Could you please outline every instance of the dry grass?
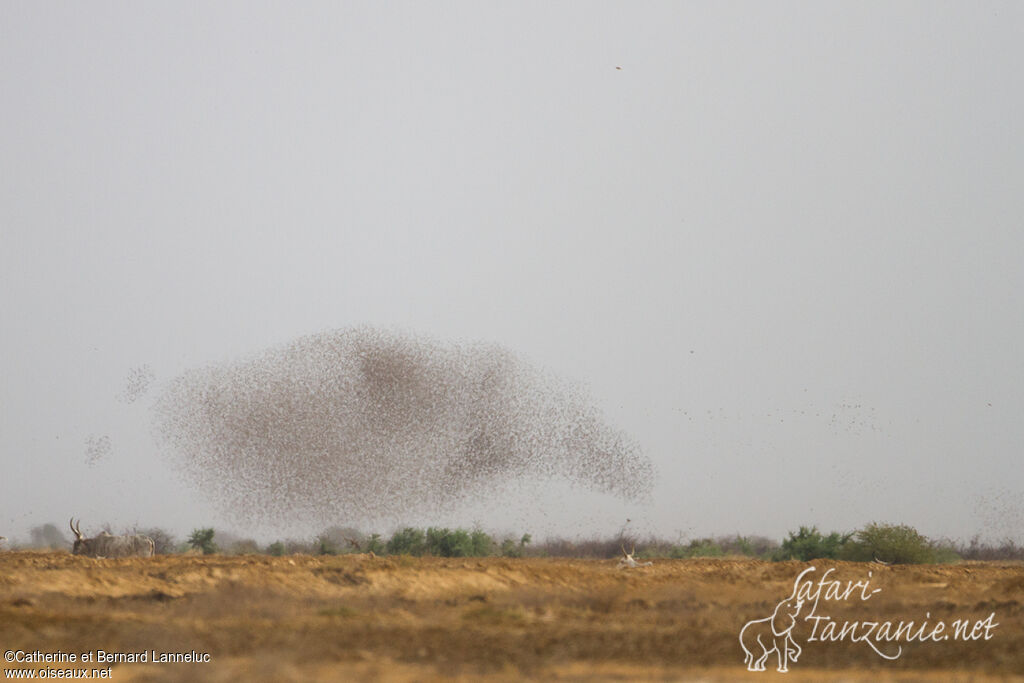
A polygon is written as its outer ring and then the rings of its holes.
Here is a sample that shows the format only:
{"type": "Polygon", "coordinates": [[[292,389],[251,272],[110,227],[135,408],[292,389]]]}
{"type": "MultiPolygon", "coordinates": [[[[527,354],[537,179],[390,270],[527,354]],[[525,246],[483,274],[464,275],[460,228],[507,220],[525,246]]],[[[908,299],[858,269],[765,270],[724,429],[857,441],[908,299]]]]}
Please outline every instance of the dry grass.
{"type": "MultiPolygon", "coordinates": [[[[767,616],[806,564],[714,559],[663,561],[643,570],[618,570],[611,561],[551,559],[468,559],[337,557],[167,556],[145,559],[95,560],[59,553],[0,553],[0,640],[6,649],[83,651],[194,650],[211,652],[211,664],[117,665],[114,680],[288,680],[347,679],[430,680],[435,678],[589,680],[729,680],[746,677],[737,635],[746,620],[767,616]]],[[[883,662],[864,645],[804,643],[805,654],[788,675],[790,680],[815,680],[841,673],[845,680],[936,680],[1005,679],[1024,670],[1024,564],[975,563],[952,566],[891,567],[825,562],[843,579],[862,579],[870,569],[883,592],[867,603],[850,606],[850,618],[901,619],[983,617],[994,611],[999,626],[990,642],[910,644],[897,662],[883,662]]]]}

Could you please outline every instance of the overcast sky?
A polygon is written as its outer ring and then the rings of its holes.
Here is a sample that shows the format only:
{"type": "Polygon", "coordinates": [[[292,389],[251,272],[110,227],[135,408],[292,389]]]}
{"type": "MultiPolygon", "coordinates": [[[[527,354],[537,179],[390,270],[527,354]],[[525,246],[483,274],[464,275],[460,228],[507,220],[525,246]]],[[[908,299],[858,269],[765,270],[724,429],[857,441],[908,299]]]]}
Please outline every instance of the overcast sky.
{"type": "Polygon", "coordinates": [[[503,492],[437,521],[547,534],[614,533],[630,518],[633,529],[675,537],[739,532],[779,537],[802,524],[849,530],[874,520],[913,524],[928,535],[1024,537],[1024,359],[1024,79],[1024,5],[1018,2],[576,3],[46,3],[2,1],[0,22],[0,535],[17,536],[44,522],[160,526],[176,531],[224,523],[214,505],[190,490],[155,447],[149,406],[163,384],[192,367],[228,362],[307,334],[367,324],[448,340],[495,342],[588,389],[610,423],[634,437],[660,473],[649,505],[632,504],[548,482],[531,483],[528,495],[503,492]],[[133,378],[154,378],[134,402],[133,378]]]}

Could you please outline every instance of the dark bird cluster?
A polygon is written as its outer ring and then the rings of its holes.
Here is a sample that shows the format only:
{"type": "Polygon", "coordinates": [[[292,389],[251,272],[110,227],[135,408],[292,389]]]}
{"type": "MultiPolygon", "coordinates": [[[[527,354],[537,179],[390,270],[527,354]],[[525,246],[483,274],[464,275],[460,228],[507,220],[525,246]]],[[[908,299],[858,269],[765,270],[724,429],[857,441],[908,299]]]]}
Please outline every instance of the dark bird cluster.
{"type": "Polygon", "coordinates": [[[191,482],[231,517],[252,521],[302,521],[348,519],[408,519],[408,515],[449,509],[471,496],[485,495],[495,484],[558,476],[580,485],[634,500],[648,496],[653,480],[652,465],[630,438],[608,425],[581,390],[535,369],[509,351],[495,345],[448,343],[370,328],[358,328],[311,335],[243,361],[192,370],[171,381],[155,402],[155,425],[166,452],[191,482]]]}

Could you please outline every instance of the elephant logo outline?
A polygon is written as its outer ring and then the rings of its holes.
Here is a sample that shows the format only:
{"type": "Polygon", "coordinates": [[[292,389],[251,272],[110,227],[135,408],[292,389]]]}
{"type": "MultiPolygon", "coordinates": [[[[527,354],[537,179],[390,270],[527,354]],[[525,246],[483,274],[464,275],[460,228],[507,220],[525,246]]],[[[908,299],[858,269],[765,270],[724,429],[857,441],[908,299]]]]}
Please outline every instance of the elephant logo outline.
{"type": "Polygon", "coordinates": [[[748,621],[740,631],[739,640],[745,654],[744,662],[748,670],[753,672],[766,670],[766,661],[774,651],[778,655],[778,672],[787,672],[789,661],[796,663],[802,651],[791,635],[796,623],[796,617],[803,604],[803,600],[792,596],[779,602],[771,616],[760,619],[748,621]],[[760,650],[760,655],[756,656],[757,650],[760,650]]]}

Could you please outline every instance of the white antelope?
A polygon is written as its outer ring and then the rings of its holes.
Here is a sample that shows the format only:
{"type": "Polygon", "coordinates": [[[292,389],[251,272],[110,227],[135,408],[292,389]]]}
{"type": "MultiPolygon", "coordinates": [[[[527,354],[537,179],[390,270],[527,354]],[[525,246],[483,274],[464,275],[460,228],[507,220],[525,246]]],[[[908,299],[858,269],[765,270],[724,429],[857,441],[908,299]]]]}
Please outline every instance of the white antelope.
{"type": "Polygon", "coordinates": [[[77,528],[72,518],[70,527],[76,537],[72,550],[72,554],[98,558],[109,558],[138,556],[143,557],[152,557],[155,553],[155,545],[153,540],[146,536],[140,535],[132,535],[114,536],[105,531],[92,538],[85,538],[80,531],[80,520],[77,528]]]}
{"type": "Polygon", "coordinates": [[[620,545],[622,551],[623,557],[619,559],[617,567],[620,568],[634,568],[652,566],[653,562],[649,561],[641,563],[636,561],[633,556],[635,553],[635,544],[633,544],[631,553],[626,553],[624,545],[620,545]]]}

